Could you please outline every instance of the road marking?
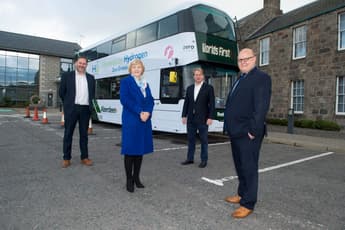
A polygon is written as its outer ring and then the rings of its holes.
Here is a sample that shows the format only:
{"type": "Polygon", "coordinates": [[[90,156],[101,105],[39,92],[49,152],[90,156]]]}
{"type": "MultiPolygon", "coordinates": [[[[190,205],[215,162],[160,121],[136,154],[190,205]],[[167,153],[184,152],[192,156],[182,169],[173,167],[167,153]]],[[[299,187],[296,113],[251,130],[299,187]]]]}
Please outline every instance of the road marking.
{"type": "MultiPolygon", "coordinates": [[[[175,147],[167,148],[160,149],[156,149],[155,152],[165,151],[178,150],[182,149],[186,149],[189,147],[187,146],[183,146],[179,147],[175,147]]],[[[228,144],[231,142],[227,141],[229,142],[224,142],[216,143],[208,144],[208,146],[215,146],[228,144]]]]}
{"type": "MultiPolygon", "coordinates": [[[[333,152],[328,152],[313,156],[305,158],[281,164],[274,166],[269,167],[261,169],[258,170],[259,173],[265,172],[281,168],[296,164],[297,164],[314,159],[327,156],[335,153],[333,152]]],[[[210,179],[206,177],[202,177],[201,179],[207,182],[220,186],[224,186],[224,183],[222,182],[225,182],[239,178],[236,176],[228,176],[230,177],[226,177],[219,179],[210,179]]]]}

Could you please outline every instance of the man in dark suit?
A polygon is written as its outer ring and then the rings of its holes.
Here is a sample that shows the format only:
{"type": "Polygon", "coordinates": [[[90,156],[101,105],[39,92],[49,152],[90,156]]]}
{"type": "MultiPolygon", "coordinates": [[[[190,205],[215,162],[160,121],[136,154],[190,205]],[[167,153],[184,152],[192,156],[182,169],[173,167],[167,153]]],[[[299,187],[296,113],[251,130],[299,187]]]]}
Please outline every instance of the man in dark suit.
{"type": "Polygon", "coordinates": [[[262,141],[266,131],[265,118],[269,108],[271,93],[271,79],[269,75],[259,70],[256,66],[256,57],[254,53],[251,49],[246,48],[240,51],[238,58],[238,65],[241,72],[241,76],[235,83],[229,94],[226,105],[225,114],[225,128],[231,140],[233,158],[239,182],[237,194],[233,196],[229,196],[224,199],[231,203],[239,203],[241,206],[232,213],[233,218],[243,218],[251,214],[257,201],[258,181],[258,169],[259,153],[262,141]]]}
{"type": "Polygon", "coordinates": [[[88,133],[87,133],[89,121],[92,109],[92,101],[95,97],[95,81],[94,76],[86,73],[87,61],[86,57],[79,56],[75,62],[75,71],[65,73],[61,76],[61,80],[59,92],[59,96],[61,97],[63,104],[63,108],[65,119],[65,126],[63,142],[63,162],[62,167],[67,168],[71,163],[71,150],[73,134],[77,121],[79,124],[80,145],[81,157],[81,163],[88,166],[92,166],[92,162],[88,156],[88,133]]]}
{"type": "Polygon", "coordinates": [[[187,159],[180,164],[184,165],[193,164],[194,162],[195,144],[195,138],[198,130],[201,143],[201,155],[200,153],[201,161],[198,167],[202,168],[206,167],[208,158],[208,126],[212,124],[212,121],[214,117],[214,111],[215,103],[214,90],[212,86],[204,82],[204,74],[202,68],[197,68],[193,70],[193,74],[195,83],[187,88],[186,95],[183,107],[182,116],[182,123],[187,125],[188,147],[187,159]]]}

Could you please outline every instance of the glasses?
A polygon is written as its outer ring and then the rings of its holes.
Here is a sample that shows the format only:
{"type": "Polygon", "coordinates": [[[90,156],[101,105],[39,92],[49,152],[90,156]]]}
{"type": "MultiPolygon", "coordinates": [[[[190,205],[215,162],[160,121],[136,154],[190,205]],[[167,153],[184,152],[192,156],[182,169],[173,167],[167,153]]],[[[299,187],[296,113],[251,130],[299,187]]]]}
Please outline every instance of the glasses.
{"type": "Polygon", "coordinates": [[[250,57],[238,59],[239,64],[240,63],[245,62],[247,62],[252,58],[256,56],[252,56],[250,57]]]}

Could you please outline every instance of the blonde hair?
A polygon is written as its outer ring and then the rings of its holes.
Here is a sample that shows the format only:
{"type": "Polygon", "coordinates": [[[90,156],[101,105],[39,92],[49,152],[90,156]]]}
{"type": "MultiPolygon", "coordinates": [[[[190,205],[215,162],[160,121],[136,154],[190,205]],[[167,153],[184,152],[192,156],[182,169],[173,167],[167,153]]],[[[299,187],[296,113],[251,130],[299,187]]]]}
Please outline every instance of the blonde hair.
{"type": "Polygon", "coordinates": [[[201,67],[197,67],[193,69],[193,76],[197,70],[199,72],[203,75],[204,75],[204,72],[202,68],[201,67]]]}
{"type": "Polygon", "coordinates": [[[131,62],[130,63],[128,67],[128,72],[131,73],[131,69],[133,65],[141,65],[141,66],[143,70],[142,69],[142,74],[144,73],[145,69],[143,62],[139,59],[135,59],[131,62]]]}

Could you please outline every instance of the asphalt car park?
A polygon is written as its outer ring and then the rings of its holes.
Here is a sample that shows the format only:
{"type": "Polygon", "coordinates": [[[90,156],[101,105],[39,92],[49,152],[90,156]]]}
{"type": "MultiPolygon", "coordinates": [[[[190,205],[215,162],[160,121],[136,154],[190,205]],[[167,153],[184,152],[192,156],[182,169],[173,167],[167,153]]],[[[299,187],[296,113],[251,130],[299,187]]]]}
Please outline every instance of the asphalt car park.
{"type": "Polygon", "coordinates": [[[49,117],[49,123],[34,122],[17,113],[0,113],[0,150],[1,154],[0,169],[0,229],[165,229],[324,229],[345,229],[345,177],[344,172],[345,152],[333,152],[264,142],[260,155],[259,199],[253,214],[242,220],[233,219],[230,214],[237,206],[224,202],[224,197],[236,193],[237,181],[228,138],[218,134],[210,136],[208,166],[203,169],[198,168],[200,148],[196,149],[195,164],[186,166],[179,165],[186,157],[187,144],[185,135],[154,132],[155,153],[144,156],[142,168],[142,181],[146,187],[142,189],[136,189],[132,195],[125,190],[125,176],[122,156],[120,155],[121,143],[121,126],[101,123],[93,123],[93,134],[89,136],[89,154],[95,165],[88,167],[79,164],[79,141],[77,128],[74,137],[71,168],[61,169],[63,127],[61,128],[59,114],[49,117]]]}

